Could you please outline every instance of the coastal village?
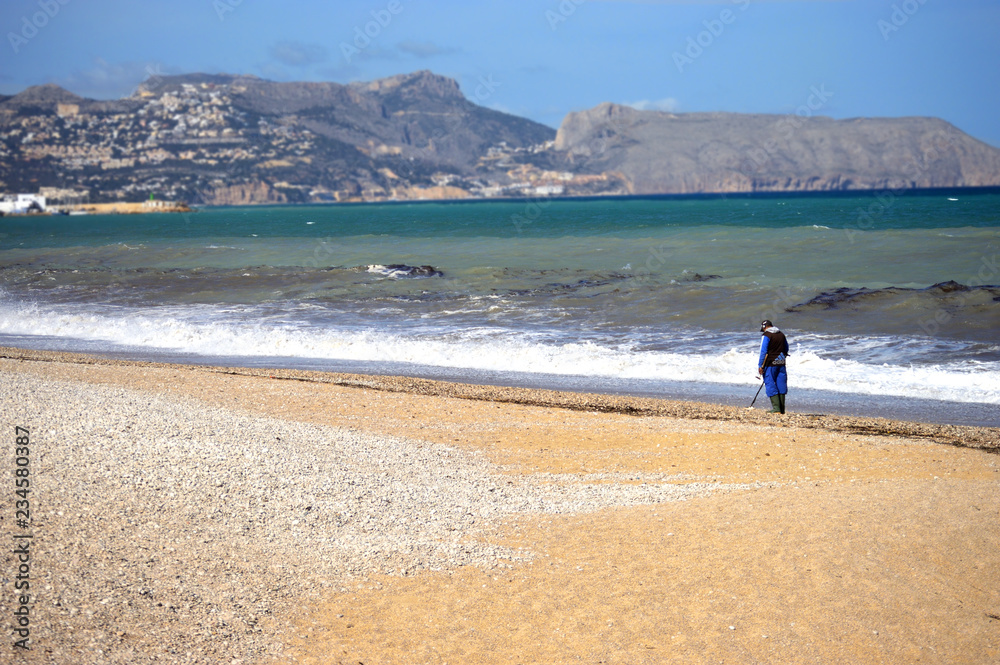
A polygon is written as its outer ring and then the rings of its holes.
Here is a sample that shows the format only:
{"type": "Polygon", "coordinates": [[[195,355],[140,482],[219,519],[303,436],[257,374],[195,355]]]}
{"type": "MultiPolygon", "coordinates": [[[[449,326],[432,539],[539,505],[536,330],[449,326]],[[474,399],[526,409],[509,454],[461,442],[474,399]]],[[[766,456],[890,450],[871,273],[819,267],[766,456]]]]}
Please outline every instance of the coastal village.
{"type": "MultiPolygon", "coordinates": [[[[533,158],[553,150],[553,141],[518,148],[500,140],[481,155],[472,173],[435,169],[422,172],[411,153],[408,158],[403,147],[373,143],[353,147],[356,157],[374,164],[370,174],[355,169],[350,178],[332,177],[316,182],[316,161],[351,162],[335,152],[346,147],[312,131],[302,122],[247,111],[234,102],[234,96],[248,93],[245,85],[207,82],[166,85],[155,78],[138,87],[130,97],[112,102],[85,100],[54,86],[46,86],[57,99],[52,113],[24,104],[14,110],[0,103],[0,163],[18,167],[22,185],[37,181],[38,189],[3,194],[0,209],[3,214],[110,212],[151,212],[189,210],[188,204],[229,205],[264,203],[309,203],[542,197],[626,193],[625,184],[608,175],[583,175],[535,166],[533,158]],[[54,172],[57,182],[43,176],[54,172]]],[[[0,176],[0,192],[10,188],[11,168],[0,176]]]]}

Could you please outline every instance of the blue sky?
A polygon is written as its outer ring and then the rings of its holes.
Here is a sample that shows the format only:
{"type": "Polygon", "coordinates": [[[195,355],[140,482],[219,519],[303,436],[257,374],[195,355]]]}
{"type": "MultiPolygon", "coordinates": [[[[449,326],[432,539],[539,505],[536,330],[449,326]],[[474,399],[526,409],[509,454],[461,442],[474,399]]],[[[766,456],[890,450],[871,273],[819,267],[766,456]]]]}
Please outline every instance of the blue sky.
{"type": "Polygon", "coordinates": [[[424,69],[456,78],[471,100],[557,127],[566,113],[609,101],[684,112],[707,111],[793,113],[811,103],[809,112],[839,118],[866,116],[937,116],[1000,148],[1000,0],[757,0],[677,1],[659,0],[336,0],[4,0],[0,8],[0,93],[13,94],[33,84],[57,83],[80,95],[101,98],[125,96],[150,73],[219,72],[252,74],[274,80],[366,80],[424,69]]]}

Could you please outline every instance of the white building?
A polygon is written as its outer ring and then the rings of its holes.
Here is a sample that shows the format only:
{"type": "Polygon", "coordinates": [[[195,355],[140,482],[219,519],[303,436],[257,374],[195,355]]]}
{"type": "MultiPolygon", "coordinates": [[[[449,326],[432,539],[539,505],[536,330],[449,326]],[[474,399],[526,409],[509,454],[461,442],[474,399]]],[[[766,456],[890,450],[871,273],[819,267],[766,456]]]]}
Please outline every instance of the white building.
{"type": "Polygon", "coordinates": [[[35,194],[17,194],[15,195],[4,195],[0,203],[0,212],[7,214],[21,214],[29,212],[34,206],[40,209],[43,213],[46,209],[46,197],[35,194]]]}
{"type": "Polygon", "coordinates": [[[543,186],[539,186],[535,188],[535,194],[542,196],[554,196],[562,195],[566,189],[560,185],[545,185],[543,186]]]}

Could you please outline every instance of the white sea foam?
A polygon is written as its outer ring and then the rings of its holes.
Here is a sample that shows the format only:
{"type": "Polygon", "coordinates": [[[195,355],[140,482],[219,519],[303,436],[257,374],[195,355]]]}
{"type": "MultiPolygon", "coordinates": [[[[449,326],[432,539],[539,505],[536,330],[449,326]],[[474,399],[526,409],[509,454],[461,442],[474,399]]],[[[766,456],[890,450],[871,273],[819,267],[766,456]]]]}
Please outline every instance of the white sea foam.
{"type": "Polygon", "coordinates": [[[378,274],[390,277],[400,277],[405,276],[409,273],[400,269],[378,264],[367,265],[366,272],[376,274],[378,274]]]}
{"type": "MultiPolygon", "coordinates": [[[[484,327],[453,330],[410,328],[404,330],[358,329],[289,323],[287,318],[270,320],[253,310],[236,307],[162,307],[148,310],[103,308],[100,312],[83,306],[40,306],[0,301],[0,335],[41,335],[72,340],[98,341],[119,347],[166,350],[210,356],[279,357],[367,362],[409,363],[459,369],[650,380],[703,382],[739,385],[754,384],[757,359],[755,343],[743,348],[720,348],[693,354],[644,349],[608,338],[591,341],[566,341],[553,331],[533,333],[484,327]]],[[[827,339],[812,338],[795,345],[787,367],[794,387],[849,393],[920,398],[1000,405],[1000,363],[964,361],[937,365],[875,364],[840,357],[836,351],[845,347],[845,340],[831,336],[827,339]]]]}

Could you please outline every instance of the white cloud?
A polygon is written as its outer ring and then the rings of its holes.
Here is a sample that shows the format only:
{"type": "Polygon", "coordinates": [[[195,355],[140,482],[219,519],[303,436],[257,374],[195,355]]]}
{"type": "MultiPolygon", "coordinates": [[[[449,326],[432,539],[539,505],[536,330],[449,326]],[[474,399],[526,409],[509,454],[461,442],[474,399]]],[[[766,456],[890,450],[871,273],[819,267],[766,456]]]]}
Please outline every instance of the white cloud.
{"type": "Polygon", "coordinates": [[[166,74],[158,63],[142,63],[136,62],[110,63],[98,57],[89,69],[75,71],[68,76],[54,81],[63,87],[81,96],[99,99],[119,98],[129,95],[130,91],[134,91],[137,85],[153,76],[166,74]]]}
{"type": "Polygon", "coordinates": [[[311,44],[294,41],[282,41],[271,47],[270,52],[271,56],[283,64],[290,66],[304,66],[327,61],[327,51],[323,46],[316,44],[311,44]]]}
{"type": "Polygon", "coordinates": [[[490,108],[501,113],[512,115],[516,115],[516,113],[509,107],[503,104],[497,103],[492,103],[487,106],[490,108]]]}
{"type": "Polygon", "coordinates": [[[419,58],[423,58],[456,53],[457,49],[446,47],[442,47],[432,42],[405,41],[397,44],[397,48],[401,51],[419,58]]]}
{"type": "Polygon", "coordinates": [[[624,105],[640,110],[651,110],[673,112],[677,111],[680,106],[679,102],[674,98],[664,98],[664,99],[653,101],[647,100],[643,100],[627,103],[624,105]]]}

